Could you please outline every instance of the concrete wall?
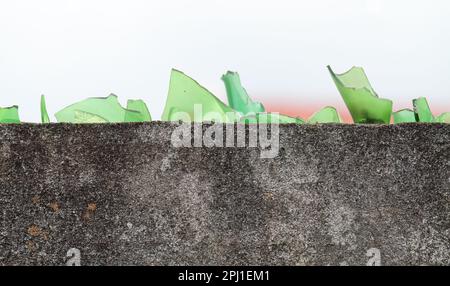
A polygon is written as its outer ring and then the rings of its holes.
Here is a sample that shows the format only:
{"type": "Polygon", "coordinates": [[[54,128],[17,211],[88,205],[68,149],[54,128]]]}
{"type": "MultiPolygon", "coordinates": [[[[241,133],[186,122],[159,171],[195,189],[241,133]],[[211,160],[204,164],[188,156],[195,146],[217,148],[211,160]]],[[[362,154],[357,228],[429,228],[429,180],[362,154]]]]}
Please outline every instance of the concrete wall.
{"type": "Polygon", "coordinates": [[[450,125],[430,124],[413,124],[382,126],[328,125],[302,125],[280,126],[279,155],[272,159],[260,158],[260,148],[174,148],[169,141],[176,124],[156,122],[144,124],[79,125],[49,124],[0,125],[0,265],[62,265],[69,264],[94,265],[242,265],[367,265],[450,264],[450,125]]]}

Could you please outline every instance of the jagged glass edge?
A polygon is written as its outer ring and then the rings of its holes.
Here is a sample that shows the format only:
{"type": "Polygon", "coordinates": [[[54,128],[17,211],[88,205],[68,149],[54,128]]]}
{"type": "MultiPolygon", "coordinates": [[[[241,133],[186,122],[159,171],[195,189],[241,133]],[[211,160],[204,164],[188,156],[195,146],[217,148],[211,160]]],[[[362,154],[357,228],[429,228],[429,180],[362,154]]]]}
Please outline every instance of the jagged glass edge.
{"type": "Polygon", "coordinates": [[[230,107],[236,111],[241,113],[242,115],[246,115],[250,113],[260,113],[266,111],[264,106],[261,102],[253,101],[246,90],[243,86],[238,73],[231,71],[227,71],[221,78],[224,83],[227,95],[228,105],[230,107]],[[237,96],[233,96],[233,91],[236,93],[238,98],[242,100],[244,105],[243,107],[234,105],[235,97],[237,96]],[[255,111],[253,110],[247,110],[250,109],[260,109],[255,111]]]}
{"type": "Polygon", "coordinates": [[[394,124],[405,123],[411,123],[416,122],[416,119],[414,111],[410,109],[402,109],[392,113],[393,119],[394,124]]]}
{"type": "Polygon", "coordinates": [[[337,109],[331,106],[327,106],[317,111],[306,120],[306,123],[309,124],[315,124],[338,123],[342,123],[343,121],[337,109]],[[330,121],[325,121],[321,119],[317,118],[318,116],[326,110],[330,110],[336,114],[338,119],[330,121]]]}
{"type": "MultiPolygon", "coordinates": [[[[106,100],[110,97],[114,97],[118,100],[118,96],[112,93],[105,97],[90,97],[74,103],[67,106],[55,113],[55,115],[57,122],[74,123],[70,121],[60,121],[58,113],[59,113],[66,109],[75,107],[75,106],[81,102],[87,100],[91,99],[106,100]]],[[[137,117],[141,116],[139,111],[131,110],[124,108],[118,101],[118,105],[124,112],[124,118],[120,121],[111,121],[107,120],[107,122],[114,123],[137,122],[141,122],[139,121],[126,121],[127,113],[133,114],[137,117]]],[[[83,110],[77,109],[75,108],[74,111],[76,110],[81,111],[88,113],[93,114],[106,120],[105,118],[97,114],[83,110]]],[[[78,122],[76,123],[80,123],[82,122],[78,122]]]]}
{"type": "Polygon", "coordinates": [[[20,118],[18,111],[19,107],[16,105],[12,105],[14,106],[4,107],[0,107],[0,123],[5,124],[17,124],[21,123],[20,118]],[[7,116],[2,117],[3,112],[4,113],[9,113],[7,112],[12,110],[16,111],[13,117],[7,116]]]}
{"type": "Polygon", "coordinates": [[[369,83],[367,76],[364,71],[363,67],[353,67],[349,70],[343,73],[338,74],[333,71],[330,65],[328,65],[327,68],[333,79],[338,90],[341,95],[353,119],[354,123],[374,123],[372,122],[356,122],[355,119],[354,111],[349,108],[349,103],[347,103],[348,99],[348,95],[343,94],[339,88],[338,83],[344,88],[352,90],[355,92],[361,91],[366,91],[367,95],[373,97],[379,101],[383,101],[391,105],[389,120],[383,122],[383,124],[389,124],[392,116],[392,108],[393,104],[392,100],[384,98],[380,98],[368,82],[370,89],[366,87],[357,88],[345,85],[339,78],[339,76],[345,75],[352,71],[356,68],[361,69],[364,73],[364,75],[369,83]]]}
{"type": "MultiPolygon", "coordinates": [[[[232,123],[239,122],[240,117],[241,117],[240,113],[236,111],[226,104],[205,87],[196,80],[182,71],[176,69],[172,69],[169,84],[169,92],[170,94],[170,89],[172,85],[172,80],[173,73],[177,73],[186,77],[192,81],[201,89],[213,97],[219,105],[222,105],[226,111],[222,111],[222,113],[234,113],[233,119],[228,117],[230,116],[226,116],[226,120],[222,123],[232,123]]],[[[173,112],[171,110],[178,109],[180,113],[184,111],[175,106],[168,108],[169,98],[168,94],[161,118],[161,121],[173,122],[174,121],[180,121],[178,120],[170,120],[170,116],[173,112]]],[[[192,119],[190,122],[194,122],[192,119]]],[[[204,121],[202,117],[202,122],[204,121]]]]}

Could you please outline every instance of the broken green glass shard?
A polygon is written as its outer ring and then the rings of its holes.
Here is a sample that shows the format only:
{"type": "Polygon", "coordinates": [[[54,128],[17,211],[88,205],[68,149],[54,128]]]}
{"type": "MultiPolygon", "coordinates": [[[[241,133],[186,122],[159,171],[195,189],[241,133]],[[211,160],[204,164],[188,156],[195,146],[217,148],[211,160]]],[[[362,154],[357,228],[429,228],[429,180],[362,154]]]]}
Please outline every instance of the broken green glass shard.
{"type": "Polygon", "coordinates": [[[339,123],[343,122],[337,111],[334,107],[333,107],[327,106],[329,107],[325,107],[312,115],[309,119],[308,117],[307,123],[315,124],[316,123],[339,123]]]}
{"type": "Polygon", "coordinates": [[[264,107],[260,102],[253,102],[249,96],[248,97],[247,91],[243,87],[240,80],[239,73],[229,71],[221,77],[225,85],[228,100],[228,104],[230,107],[244,115],[258,113],[266,111],[264,107]]]}
{"type": "Polygon", "coordinates": [[[414,99],[413,102],[415,117],[417,122],[432,122],[434,121],[434,117],[430,109],[427,100],[423,97],[419,97],[421,98],[414,99]]]}
{"type": "Polygon", "coordinates": [[[258,123],[263,124],[288,124],[292,123],[297,124],[303,124],[304,122],[301,118],[293,117],[276,113],[256,113],[258,114],[254,114],[242,117],[241,118],[239,122],[241,123],[248,124],[254,124],[258,123]]]}
{"type": "Polygon", "coordinates": [[[107,123],[108,121],[104,118],[95,114],[90,113],[85,111],[78,110],[74,110],[74,119],[73,123],[107,123]]]}
{"type": "Polygon", "coordinates": [[[50,121],[46,106],[45,97],[44,95],[41,95],[40,105],[41,117],[41,122],[44,123],[50,123],[50,121]]]}
{"type": "Polygon", "coordinates": [[[435,118],[435,122],[440,123],[449,123],[450,125],[450,112],[446,112],[441,114],[435,118]]]}
{"type": "MultiPolygon", "coordinates": [[[[139,112],[141,117],[142,121],[152,121],[151,116],[146,104],[145,103],[143,100],[128,100],[127,103],[127,109],[129,110],[133,110],[139,112]]],[[[128,118],[126,116],[125,120],[126,122],[130,122],[129,120],[133,119],[131,118],[127,112],[128,118]]]]}
{"type": "Polygon", "coordinates": [[[239,114],[226,105],[209,91],[194,80],[180,71],[172,69],[169,87],[169,91],[162,117],[162,121],[171,121],[182,120],[188,122],[195,121],[193,122],[211,121],[229,123],[236,122],[239,118],[239,114]]]}
{"type": "Polygon", "coordinates": [[[416,122],[415,112],[409,109],[404,109],[393,113],[393,117],[394,123],[403,123],[416,122]]]}
{"type": "Polygon", "coordinates": [[[87,123],[94,123],[91,121],[108,122],[140,122],[145,121],[146,115],[138,111],[126,109],[121,106],[116,95],[112,94],[107,97],[101,97],[89,98],[71,105],[54,114],[58,122],[87,123]],[[81,121],[83,120],[88,120],[85,122],[81,121]]]}
{"type": "Polygon", "coordinates": [[[14,105],[14,106],[2,108],[0,106],[0,123],[20,123],[20,120],[18,112],[18,106],[14,105]]]}
{"type": "Polygon", "coordinates": [[[363,69],[359,67],[354,67],[345,73],[341,74],[335,74],[329,65],[328,69],[355,123],[382,123],[389,124],[392,111],[392,102],[391,100],[379,98],[378,96],[371,86],[363,69]]]}

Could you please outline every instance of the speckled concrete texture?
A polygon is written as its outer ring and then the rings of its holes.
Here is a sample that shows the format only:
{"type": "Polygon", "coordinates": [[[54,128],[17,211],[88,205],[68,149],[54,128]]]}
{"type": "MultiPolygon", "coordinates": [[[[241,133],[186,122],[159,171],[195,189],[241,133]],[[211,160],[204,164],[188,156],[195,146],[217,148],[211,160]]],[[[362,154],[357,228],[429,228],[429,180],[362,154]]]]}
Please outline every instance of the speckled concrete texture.
{"type": "Polygon", "coordinates": [[[173,148],[170,138],[178,123],[150,123],[93,125],[47,124],[0,125],[0,265],[343,265],[450,265],[450,125],[434,124],[368,125],[280,125],[279,155],[272,159],[260,158],[260,148],[173,148]]]}

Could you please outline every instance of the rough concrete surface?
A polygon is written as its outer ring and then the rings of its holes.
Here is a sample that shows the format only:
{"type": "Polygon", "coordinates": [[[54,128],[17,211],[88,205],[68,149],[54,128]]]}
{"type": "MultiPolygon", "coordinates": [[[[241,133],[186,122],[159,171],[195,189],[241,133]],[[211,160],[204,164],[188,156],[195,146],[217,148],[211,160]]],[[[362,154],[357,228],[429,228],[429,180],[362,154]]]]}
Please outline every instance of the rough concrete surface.
{"type": "Polygon", "coordinates": [[[178,123],[153,122],[130,124],[42,124],[0,125],[0,265],[312,265],[450,265],[450,125],[441,124],[363,125],[280,125],[279,155],[272,159],[260,158],[260,148],[174,148],[169,140],[178,123]]]}

